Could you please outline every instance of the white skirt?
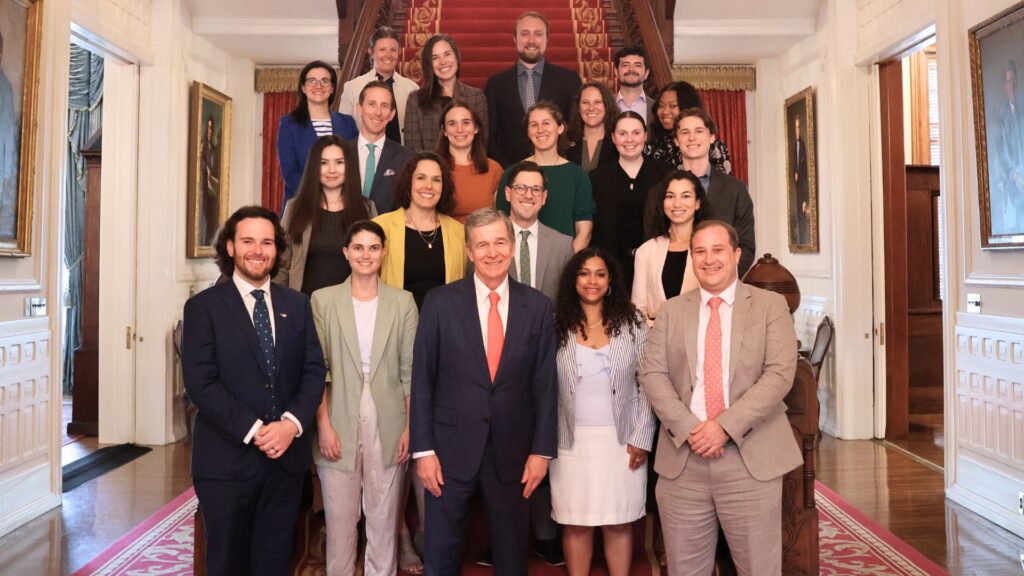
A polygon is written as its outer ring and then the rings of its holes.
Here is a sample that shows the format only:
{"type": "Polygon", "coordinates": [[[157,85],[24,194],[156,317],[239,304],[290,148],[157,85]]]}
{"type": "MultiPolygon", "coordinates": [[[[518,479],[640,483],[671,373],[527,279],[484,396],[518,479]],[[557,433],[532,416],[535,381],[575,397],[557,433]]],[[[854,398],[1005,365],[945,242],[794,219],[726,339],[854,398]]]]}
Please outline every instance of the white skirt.
{"type": "Polygon", "coordinates": [[[574,444],[570,449],[559,449],[558,456],[550,463],[550,480],[552,496],[552,518],[559,524],[582,526],[600,526],[630,523],[645,515],[647,472],[646,464],[635,470],[629,470],[629,456],[625,446],[618,443],[616,428],[612,426],[576,426],[574,444]]]}

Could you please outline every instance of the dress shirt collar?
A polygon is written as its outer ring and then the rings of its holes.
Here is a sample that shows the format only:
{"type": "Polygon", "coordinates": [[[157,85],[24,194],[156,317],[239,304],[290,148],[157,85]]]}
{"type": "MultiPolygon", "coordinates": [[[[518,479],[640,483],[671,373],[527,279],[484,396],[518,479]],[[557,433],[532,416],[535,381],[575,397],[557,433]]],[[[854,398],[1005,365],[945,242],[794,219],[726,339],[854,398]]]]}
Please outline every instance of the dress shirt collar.
{"type": "Polygon", "coordinates": [[[361,131],[358,136],[357,143],[358,148],[363,149],[369,144],[375,144],[376,146],[375,152],[380,152],[383,148],[383,146],[387,137],[386,133],[381,135],[379,139],[375,141],[370,141],[366,139],[361,131]]]}
{"type": "Polygon", "coordinates": [[[261,286],[256,286],[245,280],[236,270],[231,277],[233,281],[243,298],[250,296],[252,291],[256,289],[262,289],[265,293],[265,298],[269,299],[270,295],[270,281],[269,276],[267,279],[261,286]]]}
{"type": "Polygon", "coordinates": [[[518,225],[514,220],[512,221],[515,235],[515,239],[518,240],[521,238],[520,233],[524,230],[529,230],[531,238],[538,238],[539,228],[539,219],[535,219],[533,223],[529,227],[524,228],[518,225]]]}
{"type": "MultiPolygon", "coordinates": [[[[719,294],[717,296],[722,298],[725,304],[732,307],[735,300],[735,296],[738,283],[738,278],[719,294]]],[[[701,286],[700,291],[701,306],[706,307],[711,298],[716,297],[701,286]]]]}
{"type": "MultiPolygon", "coordinates": [[[[628,106],[631,109],[638,107],[639,103],[643,103],[645,110],[648,99],[646,92],[641,91],[640,96],[634,100],[633,104],[628,106]]],[[[620,91],[615,95],[616,103],[620,109],[628,107],[620,89],[620,91]]]]}
{"type": "MultiPolygon", "coordinates": [[[[492,290],[484,284],[482,280],[474,273],[473,278],[478,303],[483,301],[490,307],[489,298],[489,294],[492,290]]],[[[501,302],[506,304],[508,303],[509,285],[508,274],[494,291],[498,293],[501,302]]]]}
{"type": "Polygon", "coordinates": [[[528,68],[521,59],[517,61],[516,67],[517,69],[517,76],[523,75],[526,71],[531,70],[540,76],[543,76],[544,71],[545,59],[542,58],[538,63],[534,65],[532,69],[528,68]]]}

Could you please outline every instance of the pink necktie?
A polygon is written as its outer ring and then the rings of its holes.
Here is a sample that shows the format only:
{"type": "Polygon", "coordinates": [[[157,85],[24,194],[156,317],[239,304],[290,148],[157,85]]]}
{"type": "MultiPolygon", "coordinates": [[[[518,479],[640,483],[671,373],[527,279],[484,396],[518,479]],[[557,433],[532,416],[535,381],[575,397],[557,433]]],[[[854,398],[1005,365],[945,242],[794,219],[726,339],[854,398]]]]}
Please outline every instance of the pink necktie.
{"type": "Polygon", "coordinates": [[[489,293],[490,307],[488,318],[487,361],[492,382],[495,379],[499,364],[503,347],[504,338],[502,322],[498,309],[498,303],[501,297],[493,291],[489,293]]]}
{"type": "Polygon", "coordinates": [[[723,390],[722,349],[722,337],[721,322],[718,310],[724,299],[715,297],[709,300],[710,314],[705,336],[705,343],[703,370],[704,395],[707,420],[713,420],[725,410],[723,390]]]}

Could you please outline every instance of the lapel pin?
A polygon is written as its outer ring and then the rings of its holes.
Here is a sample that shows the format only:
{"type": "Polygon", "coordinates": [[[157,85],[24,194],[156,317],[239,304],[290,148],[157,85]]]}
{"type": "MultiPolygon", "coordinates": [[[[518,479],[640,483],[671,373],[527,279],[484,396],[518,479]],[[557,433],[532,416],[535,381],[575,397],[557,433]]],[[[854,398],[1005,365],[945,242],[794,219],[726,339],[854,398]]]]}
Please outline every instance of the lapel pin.
{"type": "Polygon", "coordinates": [[[278,313],[280,317],[285,318],[287,318],[287,313],[278,313]]]}

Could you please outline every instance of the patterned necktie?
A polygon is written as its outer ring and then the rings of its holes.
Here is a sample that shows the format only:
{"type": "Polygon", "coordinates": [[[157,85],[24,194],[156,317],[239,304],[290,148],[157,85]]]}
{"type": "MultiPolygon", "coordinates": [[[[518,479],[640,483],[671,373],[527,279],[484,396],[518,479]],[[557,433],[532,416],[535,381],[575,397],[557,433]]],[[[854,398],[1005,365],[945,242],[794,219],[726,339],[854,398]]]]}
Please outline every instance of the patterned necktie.
{"type": "Polygon", "coordinates": [[[718,310],[723,301],[721,297],[715,297],[709,300],[710,314],[705,336],[705,344],[703,369],[704,397],[707,420],[713,420],[725,410],[723,388],[722,349],[722,333],[720,316],[718,310]]]}
{"type": "Polygon", "coordinates": [[[500,297],[496,292],[491,291],[489,295],[490,304],[490,308],[488,316],[487,357],[487,361],[492,383],[496,377],[503,347],[504,337],[504,331],[498,308],[498,304],[500,297]]]}
{"type": "Polygon", "coordinates": [[[375,149],[377,144],[367,144],[368,153],[364,171],[363,172],[363,194],[364,198],[370,198],[374,177],[375,179],[376,166],[375,149]]]}
{"type": "Polygon", "coordinates": [[[530,235],[530,231],[525,229],[520,232],[521,240],[519,254],[519,278],[520,282],[529,286],[533,287],[531,272],[531,256],[528,241],[530,235]]]}
{"type": "Polygon", "coordinates": [[[534,72],[532,69],[526,71],[525,94],[524,107],[527,112],[530,108],[535,105],[536,101],[534,78],[534,72]]]}
{"type": "Polygon", "coordinates": [[[268,309],[264,296],[265,292],[261,289],[257,289],[250,292],[256,300],[253,313],[253,322],[256,329],[258,339],[263,356],[264,364],[264,371],[268,376],[272,376],[276,372],[275,359],[275,347],[268,309]]]}

